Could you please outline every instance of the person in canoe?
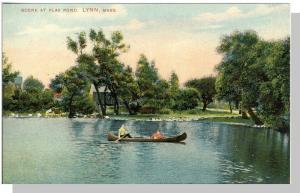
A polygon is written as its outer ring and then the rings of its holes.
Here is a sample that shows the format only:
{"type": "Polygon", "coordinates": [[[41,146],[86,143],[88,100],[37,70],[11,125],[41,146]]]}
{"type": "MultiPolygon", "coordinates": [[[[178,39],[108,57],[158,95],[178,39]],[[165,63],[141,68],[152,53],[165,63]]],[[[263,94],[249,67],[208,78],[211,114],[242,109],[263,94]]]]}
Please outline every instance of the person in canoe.
{"type": "Polygon", "coordinates": [[[151,135],[151,139],[164,139],[165,138],[163,134],[158,130],[156,132],[151,135]]]}
{"type": "Polygon", "coordinates": [[[119,129],[118,133],[118,137],[119,139],[124,138],[132,138],[132,136],[128,133],[126,133],[126,130],[123,123],[119,129]]]}

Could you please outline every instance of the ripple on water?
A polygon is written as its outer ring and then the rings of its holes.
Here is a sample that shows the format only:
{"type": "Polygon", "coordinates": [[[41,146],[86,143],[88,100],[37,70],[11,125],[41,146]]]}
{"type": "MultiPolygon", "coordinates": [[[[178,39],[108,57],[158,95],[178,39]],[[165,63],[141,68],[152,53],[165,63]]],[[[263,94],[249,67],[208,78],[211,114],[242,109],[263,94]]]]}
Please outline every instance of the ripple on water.
{"type": "Polygon", "coordinates": [[[186,122],[167,122],[119,121],[88,119],[21,119],[3,118],[3,183],[289,183],[289,140],[287,136],[268,130],[238,126],[233,126],[214,123],[186,122]],[[131,143],[121,142],[117,143],[107,141],[107,132],[116,132],[123,122],[129,128],[129,132],[135,136],[149,136],[158,129],[168,136],[172,136],[185,131],[188,136],[184,145],[180,144],[156,143],[131,143]]]}

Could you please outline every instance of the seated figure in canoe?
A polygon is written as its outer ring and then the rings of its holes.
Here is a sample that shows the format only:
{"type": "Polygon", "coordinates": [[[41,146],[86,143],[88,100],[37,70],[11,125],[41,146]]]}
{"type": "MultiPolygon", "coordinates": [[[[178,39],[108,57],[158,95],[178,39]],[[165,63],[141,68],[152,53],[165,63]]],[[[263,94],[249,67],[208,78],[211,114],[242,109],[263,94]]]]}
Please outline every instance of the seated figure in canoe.
{"type": "Polygon", "coordinates": [[[123,123],[119,129],[118,136],[119,139],[124,138],[132,138],[130,134],[128,133],[126,133],[126,129],[125,128],[123,123]]]}
{"type": "Polygon", "coordinates": [[[156,132],[152,134],[150,138],[153,139],[164,139],[165,138],[163,134],[158,130],[156,132]]]}

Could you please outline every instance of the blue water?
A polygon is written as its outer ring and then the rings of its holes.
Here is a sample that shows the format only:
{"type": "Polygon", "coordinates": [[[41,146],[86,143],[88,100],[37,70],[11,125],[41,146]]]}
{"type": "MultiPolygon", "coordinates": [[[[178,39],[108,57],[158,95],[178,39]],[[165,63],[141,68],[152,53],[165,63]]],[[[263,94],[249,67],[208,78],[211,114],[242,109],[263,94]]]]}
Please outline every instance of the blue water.
{"type": "Polygon", "coordinates": [[[148,184],[155,183],[223,183],[289,183],[289,136],[269,129],[253,128],[215,123],[185,122],[118,121],[90,119],[43,118],[29,118],[25,119],[9,118],[3,118],[3,182],[12,184],[25,183],[88,183],[96,184],[103,183],[128,183],[135,184],[144,183],[148,184]],[[160,143],[147,143],[111,142],[107,141],[107,132],[116,132],[123,123],[133,136],[148,136],[158,129],[168,136],[175,135],[179,133],[186,132],[188,136],[184,144],[160,143]]]}

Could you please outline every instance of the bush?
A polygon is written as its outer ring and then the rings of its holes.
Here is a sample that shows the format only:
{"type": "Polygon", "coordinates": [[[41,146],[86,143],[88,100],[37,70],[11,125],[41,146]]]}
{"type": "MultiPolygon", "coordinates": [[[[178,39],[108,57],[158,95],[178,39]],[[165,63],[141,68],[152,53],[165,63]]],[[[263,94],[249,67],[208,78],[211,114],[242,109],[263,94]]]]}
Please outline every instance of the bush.
{"type": "Polygon", "coordinates": [[[189,114],[194,114],[192,115],[197,114],[199,113],[199,110],[197,109],[191,109],[186,112],[189,114]]]}
{"type": "Polygon", "coordinates": [[[176,110],[181,110],[194,109],[198,104],[199,93],[196,89],[192,88],[188,88],[180,90],[176,97],[175,103],[173,107],[172,108],[176,110]]]}
{"type": "Polygon", "coordinates": [[[167,108],[162,108],[164,109],[159,110],[159,114],[171,114],[173,111],[172,110],[167,108]]]}

